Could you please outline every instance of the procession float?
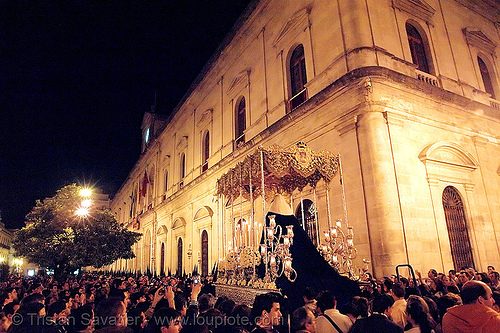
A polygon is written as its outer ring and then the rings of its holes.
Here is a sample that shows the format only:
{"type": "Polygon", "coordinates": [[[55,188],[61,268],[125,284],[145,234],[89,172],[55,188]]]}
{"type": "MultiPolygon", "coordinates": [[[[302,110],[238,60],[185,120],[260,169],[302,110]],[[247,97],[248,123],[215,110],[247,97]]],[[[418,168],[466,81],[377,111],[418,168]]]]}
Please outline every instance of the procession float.
{"type": "Polygon", "coordinates": [[[317,291],[328,289],[335,294],[340,303],[345,303],[360,292],[357,281],[365,269],[359,269],[352,263],[357,254],[353,239],[353,228],[348,223],[340,156],[325,150],[316,153],[301,141],[292,147],[286,148],[276,146],[260,147],[217,180],[217,195],[226,205],[221,220],[223,230],[230,231],[223,234],[224,253],[219,262],[215,286],[218,295],[224,295],[238,302],[251,305],[256,295],[269,292],[278,292],[288,296],[290,304],[298,306],[302,303],[301,291],[310,286],[317,291]],[[302,194],[305,188],[312,192],[315,205],[317,200],[316,189],[322,185],[327,194],[323,196],[326,207],[326,224],[321,231],[323,237],[320,238],[320,225],[317,211],[312,211],[312,217],[306,222],[302,194]],[[330,202],[330,184],[336,177],[340,183],[343,213],[343,219],[332,220],[330,202]],[[292,210],[294,198],[299,201],[300,220],[295,217],[292,210]]]}

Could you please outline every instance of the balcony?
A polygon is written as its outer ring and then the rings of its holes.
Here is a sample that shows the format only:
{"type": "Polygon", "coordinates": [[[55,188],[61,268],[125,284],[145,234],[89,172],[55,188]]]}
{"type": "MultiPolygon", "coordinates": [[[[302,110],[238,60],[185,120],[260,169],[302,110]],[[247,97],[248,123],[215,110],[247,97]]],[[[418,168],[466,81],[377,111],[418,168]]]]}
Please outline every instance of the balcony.
{"type": "Polygon", "coordinates": [[[489,98],[490,106],[491,106],[496,109],[499,109],[500,111],[500,101],[497,100],[492,98],[489,98]]]}
{"type": "Polygon", "coordinates": [[[291,111],[293,110],[299,106],[307,100],[307,88],[305,88],[302,90],[294,96],[289,100],[289,110],[291,111]]]}
{"type": "Polygon", "coordinates": [[[427,73],[423,72],[419,70],[416,70],[417,79],[421,81],[425,82],[434,86],[439,87],[439,81],[437,77],[427,73]]]}

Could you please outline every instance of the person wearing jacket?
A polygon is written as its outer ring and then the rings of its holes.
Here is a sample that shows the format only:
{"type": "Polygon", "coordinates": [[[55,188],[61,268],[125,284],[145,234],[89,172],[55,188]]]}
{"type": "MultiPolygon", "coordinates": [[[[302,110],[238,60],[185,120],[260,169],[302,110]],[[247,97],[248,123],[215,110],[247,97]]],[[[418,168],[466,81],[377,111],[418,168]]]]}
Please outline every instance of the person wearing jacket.
{"type": "Polygon", "coordinates": [[[500,314],[493,309],[494,300],[492,296],[492,291],[484,282],[472,280],[465,283],[462,288],[460,295],[462,299],[463,305],[458,305],[448,309],[447,313],[443,316],[442,327],[444,333],[487,333],[500,332],[500,314]]]}

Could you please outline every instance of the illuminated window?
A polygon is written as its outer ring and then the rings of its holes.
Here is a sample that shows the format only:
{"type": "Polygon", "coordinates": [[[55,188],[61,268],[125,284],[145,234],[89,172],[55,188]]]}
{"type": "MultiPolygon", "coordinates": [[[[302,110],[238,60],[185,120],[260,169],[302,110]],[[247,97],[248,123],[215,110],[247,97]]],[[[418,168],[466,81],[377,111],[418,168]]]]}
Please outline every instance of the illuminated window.
{"type": "Polygon", "coordinates": [[[430,70],[427,57],[426,55],[424,42],[421,35],[415,27],[408,23],[407,22],[406,28],[408,39],[409,44],[412,57],[412,62],[417,65],[417,69],[430,74],[430,70]]]}
{"type": "Polygon", "coordinates": [[[307,83],[306,66],[305,61],[304,48],[302,44],[299,44],[294,50],[291,56],[290,61],[289,67],[291,84],[291,90],[290,109],[292,110],[304,102],[307,98],[307,91],[305,88],[305,84],[307,83]]]}
{"type": "Polygon", "coordinates": [[[478,55],[477,59],[480,71],[484,86],[486,92],[490,94],[493,99],[496,99],[491,78],[486,63],[478,55]]]}
{"type": "Polygon", "coordinates": [[[236,126],[235,130],[236,138],[235,143],[236,141],[236,147],[238,147],[244,144],[245,142],[245,136],[244,132],[246,128],[246,107],[245,98],[243,97],[242,96],[237,105],[236,112],[236,119],[235,126],[236,126]]]}

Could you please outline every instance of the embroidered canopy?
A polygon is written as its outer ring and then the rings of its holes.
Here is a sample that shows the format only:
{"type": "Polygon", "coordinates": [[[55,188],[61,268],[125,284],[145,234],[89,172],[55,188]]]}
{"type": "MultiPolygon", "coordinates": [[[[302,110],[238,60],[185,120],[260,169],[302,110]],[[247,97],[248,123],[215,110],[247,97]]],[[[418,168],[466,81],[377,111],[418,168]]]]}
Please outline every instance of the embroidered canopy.
{"type": "Polygon", "coordinates": [[[296,189],[301,190],[307,185],[315,187],[320,180],[330,182],[339,170],[339,156],[325,150],[318,152],[313,151],[304,142],[300,142],[288,149],[275,145],[266,148],[261,147],[254,153],[248,156],[222,176],[217,182],[217,194],[235,198],[241,195],[246,199],[250,199],[250,193],[254,200],[262,194],[262,183],[265,187],[264,192],[266,200],[273,199],[275,194],[280,193],[290,194],[296,189]]]}

